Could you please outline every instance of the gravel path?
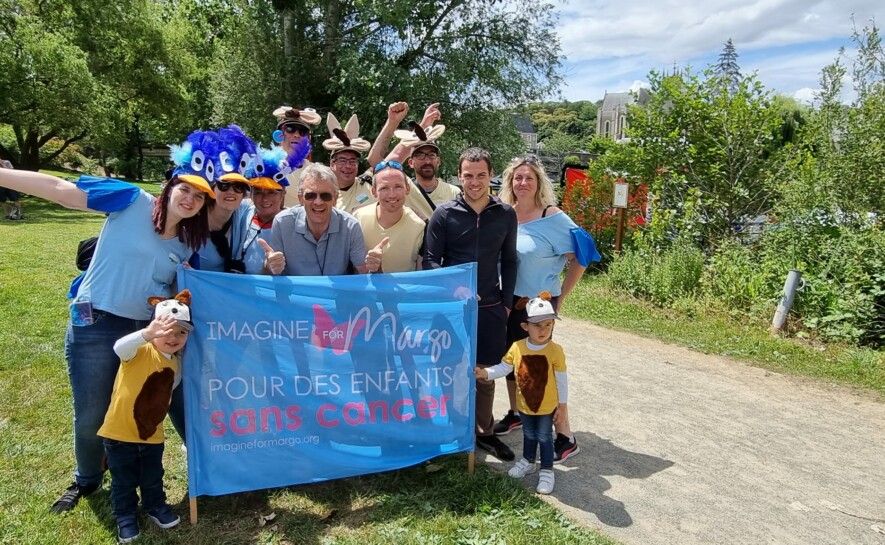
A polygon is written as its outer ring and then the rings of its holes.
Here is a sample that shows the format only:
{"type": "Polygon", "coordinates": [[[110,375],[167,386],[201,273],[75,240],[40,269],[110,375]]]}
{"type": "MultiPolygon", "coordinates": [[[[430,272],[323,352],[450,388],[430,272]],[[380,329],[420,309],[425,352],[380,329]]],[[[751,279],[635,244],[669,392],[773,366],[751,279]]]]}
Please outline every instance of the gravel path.
{"type": "MultiPolygon", "coordinates": [[[[792,544],[885,544],[885,404],[872,395],[823,382],[771,373],[728,358],[706,355],[638,336],[597,327],[581,321],[565,319],[557,326],[556,338],[566,349],[570,378],[570,415],[581,452],[557,467],[557,485],[550,500],[573,518],[629,544],[792,544]]],[[[496,416],[501,417],[508,406],[503,381],[497,381],[496,416]]],[[[503,438],[519,456],[523,438],[518,430],[503,438]]],[[[478,457],[505,469],[509,466],[479,452],[478,457]]],[[[526,477],[526,486],[536,486],[537,474],[526,477]]]]}

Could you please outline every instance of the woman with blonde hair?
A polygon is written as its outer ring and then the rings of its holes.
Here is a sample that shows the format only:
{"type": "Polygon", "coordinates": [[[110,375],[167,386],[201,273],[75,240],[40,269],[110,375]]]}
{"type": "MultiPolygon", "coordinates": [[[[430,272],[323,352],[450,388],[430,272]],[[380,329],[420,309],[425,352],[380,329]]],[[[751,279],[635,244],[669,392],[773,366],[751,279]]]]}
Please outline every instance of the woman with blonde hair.
{"type": "MultiPolygon", "coordinates": [[[[526,321],[525,306],[520,300],[526,301],[548,291],[554,310],[558,313],[565,298],[581,278],[589,262],[582,264],[576,258],[577,244],[585,244],[588,239],[578,235],[579,228],[557,205],[553,186],[537,158],[531,156],[513,159],[502,175],[502,185],[499,195],[502,201],[512,206],[517,214],[518,225],[517,244],[518,263],[516,285],[512,310],[508,319],[507,332],[508,345],[528,336],[520,324],[526,321]],[[564,280],[560,282],[560,273],[568,266],[564,280]]],[[[554,443],[554,461],[561,462],[580,451],[572,434],[567,413],[556,426],[557,434],[554,443]]],[[[495,427],[495,435],[504,435],[522,426],[517,411],[515,378],[512,373],[506,377],[511,410],[495,427]]],[[[590,253],[599,259],[594,247],[590,253]]]]}

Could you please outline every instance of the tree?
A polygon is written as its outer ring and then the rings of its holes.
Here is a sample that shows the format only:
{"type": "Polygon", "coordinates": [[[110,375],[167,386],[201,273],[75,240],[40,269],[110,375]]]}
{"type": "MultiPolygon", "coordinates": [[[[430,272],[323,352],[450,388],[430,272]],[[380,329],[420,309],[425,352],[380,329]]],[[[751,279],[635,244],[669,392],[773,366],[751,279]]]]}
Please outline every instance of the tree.
{"type": "Polygon", "coordinates": [[[555,16],[551,5],[541,0],[513,4],[495,0],[396,0],[392,2],[342,2],[338,0],[283,0],[248,2],[233,1],[238,11],[238,25],[256,32],[249,44],[250,30],[233,31],[220,38],[214,64],[225,76],[212,78],[213,121],[236,121],[252,128],[253,134],[270,134],[273,119],[266,112],[275,105],[311,106],[323,113],[333,111],[343,117],[359,114],[362,134],[372,137],[384,123],[388,103],[399,100],[408,101],[414,110],[410,116],[418,118],[428,104],[440,101],[447,130],[443,143],[467,141],[498,149],[500,155],[509,157],[520,149],[510,116],[491,113],[547,96],[559,86],[559,43],[554,30],[555,16]],[[235,67],[254,66],[258,85],[251,85],[235,67]],[[500,144],[496,139],[498,134],[507,135],[500,144]],[[482,132],[489,140],[475,140],[482,132]],[[481,121],[481,126],[467,124],[481,121]]]}
{"type": "Polygon", "coordinates": [[[774,195],[773,182],[785,167],[775,135],[782,122],[777,109],[770,107],[770,96],[754,76],[742,77],[734,93],[727,92],[727,82],[707,70],[702,76],[686,71],[666,77],[654,72],[649,75],[652,100],[644,107],[632,106],[628,116],[630,143],[612,147],[601,159],[601,166],[615,173],[626,173],[649,185],[653,210],[650,236],[655,243],[663,243],[681,235],[702,244],[714,244],[721,238],[731,236],[737,223],[769,211],[774,195]]]}
{"type": "Polygon", "coordinates": [[[727,89],[732,94],[736,92],[741,78],[741,74],[739,66],[737,62],[738,55],[730,37],[725,44],[722,52],[719,57],[714,69],[716,75],[726,80],[728,84],[727,89]]]}
{"type": "Polygon", "coordinates": [[[183,90],[179,85],[181,75],[176,57],[166,47],[163,26],[159,17],[159,5],[149,0],[124,0],[111,6],[95,0],[72,3],[58,1],[0,0],[0,111],[0,122],[12,125],[18,149],[0,148],[0,156],[9,158],[20,168],[35,170],[55,158],[73,143],[89,137],[95,145],[104,146],[119,140],[138,116],[149,117],[175,116],[183,104],[183,90]],[[41,156],[41,147],[54,138],[61,138],[63,145],[51,154],[41,156]]]}

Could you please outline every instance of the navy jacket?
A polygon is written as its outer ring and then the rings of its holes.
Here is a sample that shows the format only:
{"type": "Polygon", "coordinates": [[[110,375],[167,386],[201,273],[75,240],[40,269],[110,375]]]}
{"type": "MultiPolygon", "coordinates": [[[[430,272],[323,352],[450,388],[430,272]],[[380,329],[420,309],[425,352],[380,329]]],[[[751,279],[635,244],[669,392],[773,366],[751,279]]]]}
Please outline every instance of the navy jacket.
{"type": "Polygon", "coordinates": [[[497,197],[491,196],[487,205],[478,215],[465,201],[460,193],[454,200],[438,205],[428,223],[425,238],[425,250],[423,266],[426,270],[474,262],[478,262],[477,285],[480,307],[503,302],[508,308],[512,302],[516,279],[517,263],[516,241],[517,237],[517,219],[515,211],[497,197]]]}

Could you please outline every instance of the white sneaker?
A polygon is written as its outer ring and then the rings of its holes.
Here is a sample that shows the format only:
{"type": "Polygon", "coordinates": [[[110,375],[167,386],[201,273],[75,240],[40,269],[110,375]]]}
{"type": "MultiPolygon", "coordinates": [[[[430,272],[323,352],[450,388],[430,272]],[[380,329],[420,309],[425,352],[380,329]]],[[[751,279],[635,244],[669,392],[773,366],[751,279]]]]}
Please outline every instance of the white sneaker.
{"type": "Polygon", "coordinates": [[[534,462],[531,462],[524,458],[522,458],[508,471],[508,475],[515,478],[522,478],[526,475],[536,472],[536,466],[534,462]]]}
{"type": "Polygon", "coordinates": [[[555,478],[554,473],[552,469],[541,469],[539,477],[539,481],[536,490],[540,494],[551,494],[554,488],[555,478]]]}

